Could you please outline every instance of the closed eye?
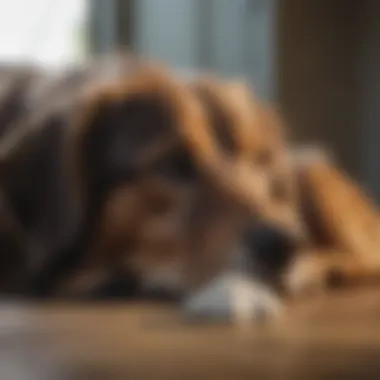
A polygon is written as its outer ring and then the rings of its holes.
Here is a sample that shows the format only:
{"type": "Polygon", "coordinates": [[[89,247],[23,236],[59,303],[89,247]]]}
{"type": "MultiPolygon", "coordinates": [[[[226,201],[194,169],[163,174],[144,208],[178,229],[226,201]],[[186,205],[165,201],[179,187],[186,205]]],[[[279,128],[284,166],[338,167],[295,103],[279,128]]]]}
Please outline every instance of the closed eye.
{"type": "Polygon", "coordinates": [[[269,150],[266,149],[259,152],[258,153],[255,158],[255,164],[259,166],[264,168],[268,167],[272,164],[273,158],[272,152],[269,150]]]}
{"type": "Polygon", "coordinates": [[[284,202],[289,199],[289,190],[287,182],[284,180],[279,178],[274,180],[273,179],[271,186],[271,197],[277,201],[284,202]]]}
{"type": "Polygon", "coordinates": [[[158,160],[154,165],[152,169],[154,173],[164,177],[172,181],[181,182],[190,182],[195,180],[197,175],[197,171],[195,166],[190,157],[185,150],[178,148],[178,150],[171,152],[167,154],[163,157],[158,160]]]}

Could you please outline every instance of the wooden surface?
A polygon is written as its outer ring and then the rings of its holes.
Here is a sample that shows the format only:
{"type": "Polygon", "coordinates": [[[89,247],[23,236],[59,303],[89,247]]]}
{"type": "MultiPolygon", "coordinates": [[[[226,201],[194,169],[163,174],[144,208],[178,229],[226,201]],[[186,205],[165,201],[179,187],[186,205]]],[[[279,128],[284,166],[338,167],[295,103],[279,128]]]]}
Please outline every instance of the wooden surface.
{"type": "Polygon", "coordinates": [[[51,305],[37,306],[4,305],[0,310],[0,380],[39,380],[168,379],[308,379],[380,379],[380,290],[366,290],[334,294],[327,297],[320,297],[290,308],[279,321],[266,326],[252,326],[245,328],[226,326],[185,326],[175,311],[162,306],[148,305],[122,306],[118,305],[96,306],[51,305]]]}

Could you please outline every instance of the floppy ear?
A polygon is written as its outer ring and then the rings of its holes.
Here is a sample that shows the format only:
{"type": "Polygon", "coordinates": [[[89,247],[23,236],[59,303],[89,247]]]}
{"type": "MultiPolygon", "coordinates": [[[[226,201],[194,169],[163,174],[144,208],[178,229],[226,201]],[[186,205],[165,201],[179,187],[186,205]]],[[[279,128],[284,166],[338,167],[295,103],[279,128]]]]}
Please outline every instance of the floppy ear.
{"type": "Polygon", "coordinates": [[[183,151],[189,151],[182,135],[182,129],[201,129],[204,122],[200,106],[182,84],[176,81],[168,74],[156,67],[148,67],[144,66],[128,77],[122,77],[117,81],[108,85],[102,85],[87,98],[72,133],[74,144],[74,162],[79,178],[85,178],[84,189],[84,196],[89,195],[96,189],[103,193],[108,191],[110,187],[135,179],[148,170],[163,157],[181,147],[183,151]]]}
{"type": "Polygon", "coordinates": [[[155,155],[159,155],[173,143],[173,133],[170,133],[173,126],[173,120],[169,109],[158,96],[153,93],[140,93],[124,99],[107,100],[96,109],[91,121],[86,125],[87,131],[82,138],[82,148],[80,152],[80,160],[83,164],[83,170],[89,182],[86,184],[93,189],[97,188],[105,190],[109,187],[136,178],[150,161],[154,161],[155,155]]]}

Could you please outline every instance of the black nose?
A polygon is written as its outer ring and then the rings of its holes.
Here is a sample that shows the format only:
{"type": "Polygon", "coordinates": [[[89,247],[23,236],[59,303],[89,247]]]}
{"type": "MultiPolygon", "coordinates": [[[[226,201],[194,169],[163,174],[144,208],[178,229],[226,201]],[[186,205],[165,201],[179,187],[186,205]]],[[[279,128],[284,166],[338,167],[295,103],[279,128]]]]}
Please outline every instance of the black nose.
{"type": "Polygon", "coordinates": [[[273,277],[281,272],[281,270],[285,268],[289,261],[295,253],[299,245],[299,243],[296,238],[286,231],[279,228],[279,227],[267,224],[254,224],[246,231],[244,239],[244,244],[248,252],[250,262],[265,276],[273,277]]]}

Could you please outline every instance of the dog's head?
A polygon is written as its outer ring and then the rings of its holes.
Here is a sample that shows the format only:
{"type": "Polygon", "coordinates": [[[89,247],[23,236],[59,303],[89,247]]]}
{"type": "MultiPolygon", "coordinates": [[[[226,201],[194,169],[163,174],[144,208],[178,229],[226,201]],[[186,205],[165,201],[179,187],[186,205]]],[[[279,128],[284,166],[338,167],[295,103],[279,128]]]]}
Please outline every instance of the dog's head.
{"type": "Polygon", "coordinates": [[[118,78],[108,85],[103,84],[87,97],[73,132],[74,160],[78,177],[83,181],[80,194],[93,220],[99,221],[95,227],[96,237],[90,251],[90,266],[121,268],[134,273],[147,284],[170,280],[176,285],[195,286],[211,276],[226,265],[246,224],[253,218],[265,218],[296,231],[296,221],[290,201],[294,190],[289,189],[287,152],[281,126],[272,112],[253,97],[248,89],[241,84],[210,79],[191,84],[181,82],[163,70],[141,65],[133,74],[118,78]]]}

